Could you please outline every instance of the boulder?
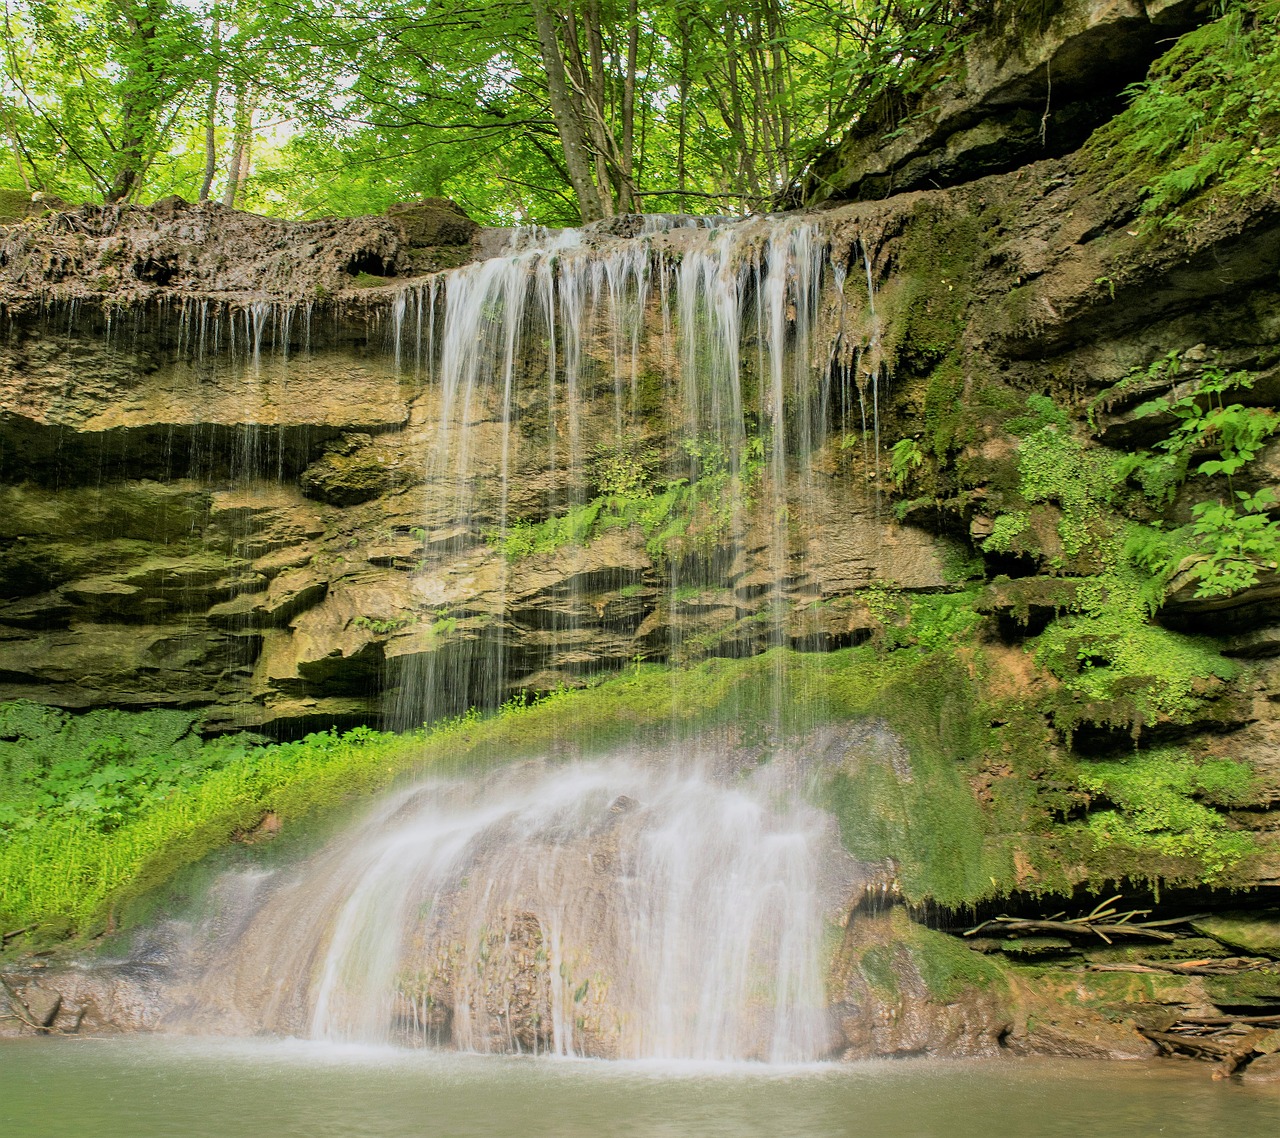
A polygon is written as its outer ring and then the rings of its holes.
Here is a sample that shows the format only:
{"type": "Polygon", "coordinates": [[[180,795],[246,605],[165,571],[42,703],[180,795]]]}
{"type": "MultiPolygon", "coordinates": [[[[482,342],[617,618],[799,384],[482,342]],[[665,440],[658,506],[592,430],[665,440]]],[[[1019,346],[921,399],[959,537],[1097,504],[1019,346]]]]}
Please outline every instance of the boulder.
{"type": "Polygon", "coordinates": [[[1192,925],[1195,931],[1233,949],[1256,956],[1269,956],[1280,960],[1280,909],[1260,909],[1255,911],[1238,911],[1216,914],[1197,919],[1192,925]]]}
{"type": "Polygon", "coordinates": [[[1280,1084],[1280,1053],[1273,1053],[1260,1056],[1247,1065],[1241,1074],[1242,1081],[1250,1084],[1257,1083],[1280,1084]]]}
{"type": "Polygon", "coordinates": [[[49,1028],[55,1020],[62,1005],[62,997],[60,993],[37,984],[31,984],[22,991],[22,999],[31,1023],[41,1028],[49,1028]]]}
{"type": "Polygon", "coordinates": [[[419,201],[391,204],[385,214],[401,229],[407,245],[416,247],[469,245],[480,228],[457,203],[445,198],[429,197],[419,201]]]}

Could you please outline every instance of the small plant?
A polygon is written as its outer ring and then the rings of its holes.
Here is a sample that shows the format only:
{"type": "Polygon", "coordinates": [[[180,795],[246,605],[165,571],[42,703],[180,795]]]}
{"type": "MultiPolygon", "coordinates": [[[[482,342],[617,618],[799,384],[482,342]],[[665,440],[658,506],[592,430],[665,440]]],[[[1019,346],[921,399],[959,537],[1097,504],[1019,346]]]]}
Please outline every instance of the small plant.
{"type": "Polygon", "coordinates": [[[895,443],[891,451],[891,474],[894,485],[899,491],[904,490],[924,464],[924,454],[917,440],[909,438],[895,443]]]}
{"type": "Polygon", "coordinates": [[[1171,500],[1179,486],[1186,481],[1196,455],[1214,453],[1217,457],[1206,457],[1195,466],[1194,474],[1207,476],[1224,475],[1229,479],[1256,457],[1266,440],[1280,427],[1280,416],[1273,409],[1224,403],[1223,394],[1232,389],[1251,389],[1254,380],[1244,372],[1228,373],[1220,368],[1205,368],[1192,390],[1181,397],[1165,396],[1138,406],[1134,414],[1137,419],[1170,413],[1179,424],[1167,438],[1155,444],[1155,448],[1123,456],[1115,463],[1115,475],[1120,481],[1134,476],[1148,496],[1157,501],[1171,500]]]}
{"type": "Polygon", "coordinates": [[[1190,527],[1193,547],[1204,555],[1188,568],[1189,577],[1199,582],[1195,596],[1203,598],[1228,595],[1256,585],[1262,568],[1274,570],[1280,565],[1280,522],[1271,520],[1267,512],[1278,504],[1274,490],[1268,487],[1252,494],[1236,490],[1237,505],[1220,502],[1203,502],[1193,508],[1194,521],[1190,527]]]}
{"type": "Polygon", "coordinates": [[[414,622],[412,617],[373,618],[362,615],[356,617],[353,623],[357,627],[367,630],[379,635],[386,635],[402,629],[414,622]]]}

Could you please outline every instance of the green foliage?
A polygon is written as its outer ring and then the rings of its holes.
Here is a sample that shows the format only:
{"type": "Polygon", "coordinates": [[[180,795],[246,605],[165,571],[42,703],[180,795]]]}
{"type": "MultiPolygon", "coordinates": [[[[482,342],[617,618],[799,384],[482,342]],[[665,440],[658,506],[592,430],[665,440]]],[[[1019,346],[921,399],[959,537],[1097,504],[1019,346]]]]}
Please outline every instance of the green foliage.
{"type": "MultiPolygon", "coordinates": [[[[1053,503],[1063,511],[1057,528],[1064,556],[1073,558],[1105,539],[1111,526],[1108,507],[1114,492],[1114,477],[1107,462],[1096,449],[1086,446],[1071,427],[1065,413],[1046,397],[1030,396],[1024,413],[1006,421],[1007,427],[1023,434],[1018,450],[1018,497],[1028,504],[1053,503]]],[[[998,553],[1036,551],[1026,546],[1032,517],[1026,509],[1013,508],[996,517],[992,533],[983,544],[984,551],[998,553]]],[[[1053,558],[1054,567],[1061,568],[1061,557],[1053,558]]]]}
{"type": "Polygon", "coordinates": [[[658,560],[691,553],[708,554],[727,534],[740,512],[750,507],[764,467],[765,440],[753,435],[736,451],[711,438],[686,439],[681,445],[692,477],[672,479],[661,489],[655,487],[653,470],[657,457],[646,449],[638,453],[605,447],[597,452],[592,479],[600,489],[626,488],[629,492],[609,492],[539,522],[515,521],[504,531],[491,531],[489,538],[512,561],[573,546],[585,546],[605,530],[637,526],[644,535],[649,553],[658,560]]]}
{"type": "Polygon", "coordinates": [[[921,91],[943,81],[970,24],[990,7],[945,0],[798,3],[789,0],[746,8],[728,1],[548,4],[550,55],[537,29],[538,6],[487,0],[371,0],[341,12],[312,0],[38,0],[5,7],[0,120],[9,139],[0,151],[0,180],[73,198],[181,195],[194,200],[206,185],[205,157],[213,163],[213,190],[259,211],[297,216],[382,212],[390,203],[428,195],[453,197],[482,222],[576,223],[584,215],[579,195],[610,197],[619,212],[762,208],[855,120],[882,132],[897,124],[921,91]],[[589,118],[594,127],[580,139],[602,166],[582,186],[572,183],[561,131],[584,131],[589,118]],[[555,77],[568,84],[569,116],[548,95],[555,77]]]}
{"type": "Polygon", "coordinates": [[[1244,372],[1229,374],[1219,368],[1204,369],[1191,391],[1179,397],[1166,396],[1142,404],[1135,410],[1135,418],[1169,414],[1178,422],[1171,435],[1156,444],[1154,452],[1146,450],[1122,456],[1115,465],[1115,475],[1120,481],[1135,476],[1146,493],[1154,500],[1171,500],[1178,487],[1185,481],[1195,456],[1211,450],[1218,457],[1198,462],[1194,473],[1208,477],[1224,475],[1229,479],[1257,456],[1265,442],[1280,426],[1280,415],[1270,408],[1224,403],[1223,394],[1230,389],[1251,389],[1254,380],[1244,372]]]}
{"type": "Polygon", "coordinates": [[[1093,136],[1086,152],[1106,178],[1136,180],[1142,187],[1144,213],[1157,224],[1181,225],[1195,198],[1242,197],[1273,185],[1280,168],[1280,139],[1274,126],[1280,113],[1280,4],[1274,0],[1227,0],[1221,18],[1183,36],[1153,67],[1147,79],[1129,89],[1132,99],[1128,108],[1093,136]]]}
{"type": "Polygon", "coordinates": [[[1055,709],[1055,719],[1068,730],[1078,717],[1134,727],[1148,726],[1165,717],[1186,722],[1200,709],[1215,680],[1228,680],[1238,674],[1238,667],[1220,655],[1214,642],[1169,631],[1149,622],[1145,575],[1120,558],[1118,540],[1106,549],[1111,566],[1100,576],[1080,581],[1072,613],[1054,622],[1032,642],[1036,660],[1062,681],[1062,697],[1055,709]]]}
{"type": "Polygon", "coordinates": [[[1232,830],[1225,816],[1208,803],[1231,804],[1246,797],[1255,780],[1250,768],[1228,759],[1211,759],[1198,762],[1181,752],[1163,747],[1112,761],[1081,763],[1078,781],[1082,787],[1110,806],[1091,812],[1086,825],[1101,847],[1116,845],[1152,849],[1169,856],[1193,858],[1202,864],[1211,879],[1224,873],[1257,848],[1252,834],[1232,830]]]}
{"type": "Polygon", "coordinates": [[[1010,553],[1018,550],[1019,540],[1026,531],[1030,520],[1030,514],[1024,510],[1016,510],[1000,514],[995,518],[992,527],[992,532],[983,542],[982,549],[987,552],[998,553],[1010,553]]]}
{"type": "Polygon", "coordinates": [[[1194,521],[1189,528],[1192,546],[1203,555],[1186,569],[1190,578],[1198,582],[1196,597],[1226,596],[1250,587],[1258,582],[1261,568],[1273,570],[1280,566],[1280,522],[1271,519],[1267,513],[1278,504],[1274,489],[1267,487],[1253,494],[1237,491],[1238,506],[1217,502],[1203,502],[1193,508],[1194,521]]]}
{"type": "MultiPolygon", "coordinates": [[[[1259,454],[1264,444],[1280,427],[1280,416],[1271,408],[1226,404],[1223,395],[1229,390],[1252,387],[1253,379],[1244,373],[1228,374],[1218,367],[1203,370],[1191,392],[1179,397],[1167,396],[1139,406],[1137,418],[1170,413],[1178,424],[1170,436],[1156,444],[1156,449],[1123,456],[1113,465],[1116,479],[1135,478],[1149,497],[1159,501],[1171,500],[1188,475],[1196,455],[1215,454],[1198,462],[1193,473],[1207,477],[1224,476],[1230,489],[1233,477],[1259,454]]],[[[1197,597],[1226,596],[1256,584],[1263,568],[1274,569],[1280,561],[1280,524],[1268,516],[1277,503],[1272,488],[1256,492],[1232,491],[1236,502],[1206,501],[1193,506],[1193,523],[1166,534],[1153,530],[1131,534],[1127,548],[1130,559],[1153,573],[1161,588],[1181,570],[1197,583],[1197,597]]]]}
{"type": "Polygon", "coordinates": [[[28,830],[56,817],[73,818],[100,832],[109,832],[143,815],[188,782],[241,757],[257,741],[250,735],[235,741],[204,742],[193,731],[194,715],[173,711],[131,713],[109,710],[74,716],[24,701],[0,705],[0,832],[28,830]]]}
{"type": "Polygon", "coordinates": [[[1007,419],[1003,427],[1011,434],[1020,438],[1035,434],[1048,427],[1054,427],[1060,435],[1067,435],[1071,429],[1071,420],[1066,411],[1058,406],[1050,397],[1037,394],[1027,395],[1026,404],[1022,412],[1007,419]]]}
{"type": "Polygon", "coordinates": [[[596,445],[589,466],[590,481],[599,496],[637,499],[652,495],[657,487],[657,473],[662,457],[656,447],[643,445],[639,440],[632,439],[622,444],[601,443],[596,445]]]}
{"type": "Polygon", "coordinates": [[[891,450],[891,475],[896,489],[903,490],[924,464],[924,453],[916,439],[907,438],[895,443],[891,450]]]}

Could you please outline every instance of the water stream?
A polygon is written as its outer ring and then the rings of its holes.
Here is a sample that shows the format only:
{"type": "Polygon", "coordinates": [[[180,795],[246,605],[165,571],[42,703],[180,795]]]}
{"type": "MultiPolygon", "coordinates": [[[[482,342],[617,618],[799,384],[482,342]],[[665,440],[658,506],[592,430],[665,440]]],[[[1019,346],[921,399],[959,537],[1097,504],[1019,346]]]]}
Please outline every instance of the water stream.
{"type": "Polygon", "coordinates": [[[196,952],[209,959],[172,1026],[199,1031],[293,1034],[339,1043],[447,1046],[469,1051],[640,1059],[805,1062],[829,1055],[834,1042],[824,1000],[824,929],[847,905],[854,870],[828,817],[790,792],[793,769],[783,758],[747,771],[713,754],[658,752],[566,764],[529,763],[479,776],[421,784],[392,795],[312,859],[290,870],[231,875],[220,884],[216,915],[191,930],[196,952]]]}

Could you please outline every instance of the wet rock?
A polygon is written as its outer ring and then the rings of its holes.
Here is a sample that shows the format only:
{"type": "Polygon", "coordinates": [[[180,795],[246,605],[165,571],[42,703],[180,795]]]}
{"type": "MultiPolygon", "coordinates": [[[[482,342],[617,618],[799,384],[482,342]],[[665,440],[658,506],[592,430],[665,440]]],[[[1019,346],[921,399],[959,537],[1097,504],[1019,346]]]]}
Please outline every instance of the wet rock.
{"type": "Polygon", "coordinates": [[[1257,1083],[1275,1085],[1280,1084],[1280,1054],[1273,1053],[1260,1056],[1256,1058],[1245,1067],[1240,1076],[1243,1082],[1251,1084],[1257,1083]]]}
{"type": "Polygon", "coordinates": [[[1280,625],[1272,625],[1242,632],[1227,639],[1223,649],[1223,654],[1228,656],[1250,658],[1270,657],[1280,655],[1280,625]]]}
{"type": "Polygon", "coordinates": [[[1239,911],[1212,915],[1197,919],[1192,926],[1198,934],[1210,938],[1230,948],[1253,955],[1269,956],[1280,960],[1280,910],[1239,911]]]}
{"type": "Polygon", "coordinates": [[[1188,558],[1181,564],[1169,583],[1159,615],[1162,622],[1181,630],[1222,632],[1225,628],[1245,634],[1280,615],[1280,572],[1263,571],[1254,585],[1222,595],[1203,597],[1197,595],[1203,582],[1192,573],[1195,563],[1203,558],[1188,558]]]}
{"type": "Polygon", "coordinates": [[[1219,1006],[1232,1008],[1255,1007],[1270,1012],[1280,1008],[1280,965],[1267,966],[1265,961],[1248,961],[1249,969],[1231,975],[1213,976],[1205,978],[1205,989],[1210,999],[1219,1006]]]}
{"type": "Polygon", "coordinates": [[[954,938],[915,925],[900,908],[883,914],[856,913],[850,918],[842,945],[833,961],[830,988],[833,1014],[842,1035],[840,1054],[846,1059],[927,1054],[957,1057],[996,1055],[1014,1020],[1014,1004],[998,967],[954,938]]]}
{"type": "Polygon", "coordinates": [[[386,450],[374,446],[374,440],[368,435],[350,434],[327,446],[325,455],[305,469],[300,478],[300,486],[307,496],[339,506],[351,506],[370,500],[385,492],[397,482],[397,462],[386,450]]]}
{"type": "Polygon", "coordinates": [[[62,1005],[62,995],[58,992],[44,987],[38,984],[29,984],[22,992],[22,1000],[31,1023],[41,1028],[49,1028],[53,1023],[62,1005]]]}
{"type": "Polygon", "coordinates": [[[1097,1014],[1085,1011],[1049,1019],[1040,1017],[1011,1031],[1003,1041],[1007,1051],[1016,1055],[1088,1059],[1123,1060],[1156,1058],[1160,1050],[1136,1030],[1132,1023],[1114,1023],[1097,1014]]]}

